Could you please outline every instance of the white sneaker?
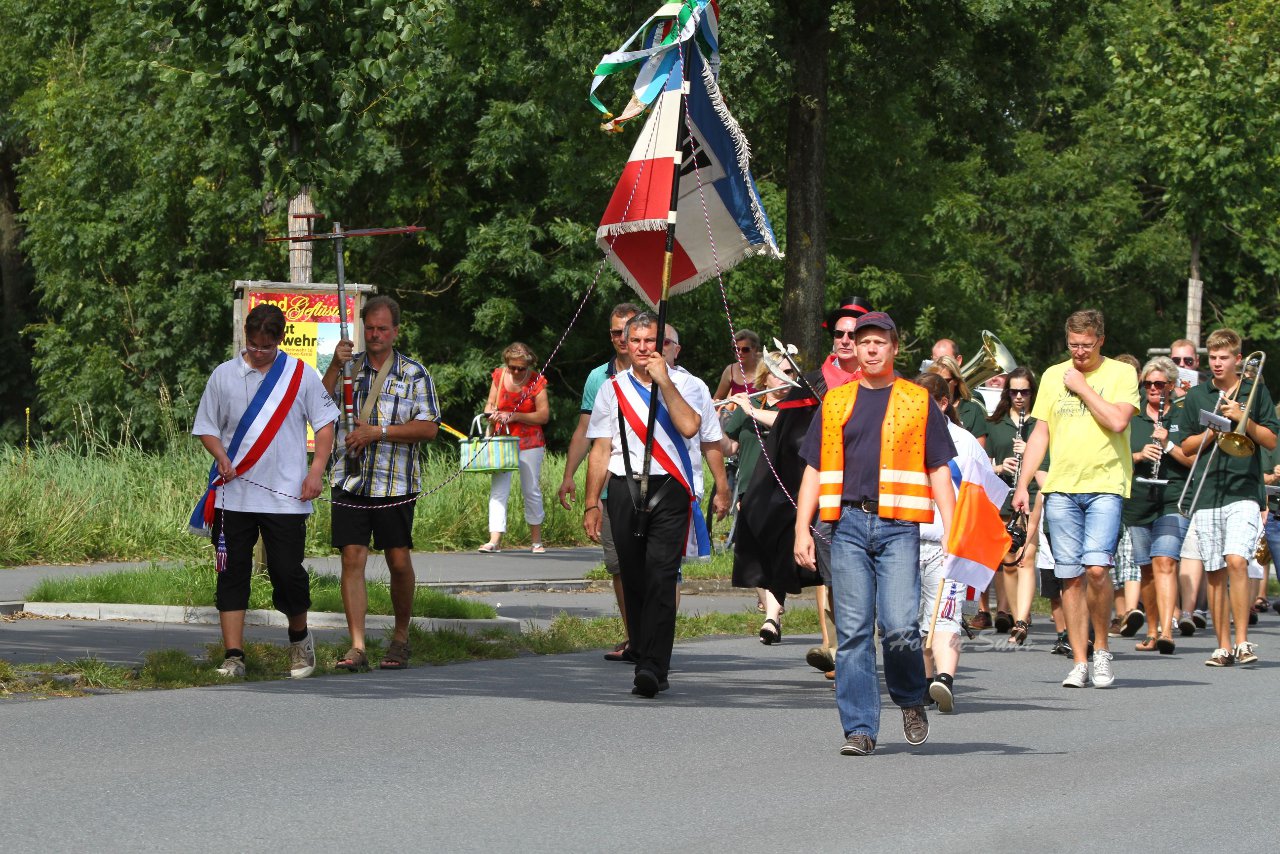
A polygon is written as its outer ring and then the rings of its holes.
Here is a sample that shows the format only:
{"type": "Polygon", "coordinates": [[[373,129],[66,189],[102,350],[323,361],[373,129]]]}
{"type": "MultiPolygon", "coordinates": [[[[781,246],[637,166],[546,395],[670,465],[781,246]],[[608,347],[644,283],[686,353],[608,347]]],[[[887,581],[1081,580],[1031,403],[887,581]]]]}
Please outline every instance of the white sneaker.
{"type": "Polygon", "coordinates": [[[1238,664],[1244,664],[1256,662],[1259,659],[1255,653],[1256,646],[1252,643],[1247,641],[1239,644],[1234,648],[1235,662],[1238,664]]]}
{"type": "Polygon", "coordinates": [[[1081,663],[1075,665],[1062,683],[1062,687],[1073,688],[1081,688],[1086,687],[1089,683],[1089,669],[1087,664],[1081,663]]]}
{"type": "Polygon", "coordinates": [[[1091,677],[1094,687],[1100,689],[1113,687],[1115,679],[1111,664],[1113,657],[1108,649],[1097,649],[1093,655],[1093,665],[1091,677]]]}
{"type": "Polygon", "coordinates": [[[306,678],[313,674],[316,664],[314,635],[308,631],[307,635],[302,641],[291,643],[289,649],[290,676],[297,679],[306,678]]]}
{"type": "Polygon", "coordinates": [[[230,679],[243,679],[246,675],[246,667],[244,659],[239,657],[225,658],[219,667],[215,669],[215,673],[223,677],[230,679]]]}

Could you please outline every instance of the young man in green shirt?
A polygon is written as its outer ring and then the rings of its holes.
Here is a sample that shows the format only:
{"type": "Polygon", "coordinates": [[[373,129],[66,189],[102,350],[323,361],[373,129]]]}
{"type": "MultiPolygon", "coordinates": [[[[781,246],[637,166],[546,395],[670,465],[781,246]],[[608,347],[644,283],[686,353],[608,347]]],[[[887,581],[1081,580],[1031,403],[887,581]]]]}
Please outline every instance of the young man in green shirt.
{"type": "Polygon", "coordinates": [[[1262,509],[1266,506],[1259,448],[1274,449],[1280,425],[1267,387],[1249,375],[1249,365],[1242,366],[1241,338],[1234,330],[1224,328],[1212,332],[1206,341],[1211,378],[1187,392],[1178,421],[1183,437],[1180,449],[1189,456],[1205,455],[1193,471],[1183,510],[1189,513],[1199,553],[1184,556],[1203,560],[1209,583],[1208,598],[1218,645],[1205,664],[1220,667],[1257,661],[1254,645],[1247,641],[1247,631],[1251,606],[1248,564],[1257,547],[1262,509]],[[1212,446],[1223,434],[1214,428],[1203,429],[1200,422],[1202,410],[1228,418],[1232,432],[1239,430],[1247,405],[1248,421],[1243,432],[1249,441],[1232,443],[1252,448],[1246,456],[1234,456],[1221,448],[1210,457],[1212,446]],[[1233,645],[1230,623],[1235,620],[1233,645]]]}

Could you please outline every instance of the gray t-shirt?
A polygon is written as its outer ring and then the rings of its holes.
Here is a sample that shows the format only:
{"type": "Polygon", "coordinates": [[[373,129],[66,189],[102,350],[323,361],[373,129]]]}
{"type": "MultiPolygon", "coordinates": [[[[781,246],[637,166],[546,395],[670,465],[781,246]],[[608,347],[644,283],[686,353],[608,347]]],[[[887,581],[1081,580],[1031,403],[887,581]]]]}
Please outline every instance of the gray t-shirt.
{"type": "MultiPolygon", "coordinates": [[[[308,470],[306,443],[308,422],[315,431],[337,420],[338,412],[315,370],[306,365],[296,398],[273,440],[256,463],[244,474],[244,478],[291,495],[299,495],[308,470]]],[[[217,436],[228,451],[239,422],[266,376],[246,363],[241,355],[214,368],[202,396],[192,430],[194,436],[217,436]]],[[[216,497],[217,507],[236,511],[293,514],[310,514],[312,503],[281,496],[238,478],[220,489],[216,497]]]]}

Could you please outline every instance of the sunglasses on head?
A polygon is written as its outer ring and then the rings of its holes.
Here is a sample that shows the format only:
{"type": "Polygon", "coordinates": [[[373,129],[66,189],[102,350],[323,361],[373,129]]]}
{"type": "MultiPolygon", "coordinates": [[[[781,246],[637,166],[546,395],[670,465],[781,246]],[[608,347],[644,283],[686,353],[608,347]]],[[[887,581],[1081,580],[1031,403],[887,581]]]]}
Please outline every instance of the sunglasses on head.
{"type": "Polygon", "coordinates": [[[1184,366],[1192,366],[1195,361],[1195,356],[1170,356],[1171,360],[1176,364],[1184,366]]]}

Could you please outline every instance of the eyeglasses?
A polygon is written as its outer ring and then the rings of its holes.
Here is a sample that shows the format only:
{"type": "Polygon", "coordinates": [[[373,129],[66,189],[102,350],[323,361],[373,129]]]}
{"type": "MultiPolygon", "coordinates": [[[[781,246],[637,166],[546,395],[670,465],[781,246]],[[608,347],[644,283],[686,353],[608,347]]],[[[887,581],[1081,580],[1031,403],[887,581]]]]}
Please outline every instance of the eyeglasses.
{"type": "Polygon", "coordinates": [[[513,365],[509,364],[505,366],[514,373],[523,372],[529,370],[529,365],[513,365]]]}
{"type": "Polygon", "coordinates": [[[246,349],[251,352],[265,354],[275,352],[278,348],[279,345],[274,345],[266,348],[258,347],[246,343],[246,349]]]}
{"type": "Polygon", "coordinates": [[[679,346],[679,341],[669,338],[664,338],[664,346],[679,346]]]}
{"type": "Polygon", "coordinates": [[[833,338],[838,340],[843,338],[854,339],[855,337],[855,330],[836,330],[833,334],[833,338]]]}
{"type": "Polygon", "coordinates": [[[1086,343],[1067,343],[1067,349],[1073,352],[1086,352],[1092,349],[1098,345],[1098,341],[1096,339],[1095,341],[1086,343]]]}
{"type": "Polygon", "coordinates": [[[610,329],[610,336],[616,338],[622,337],[625,333],[625,328],[621,329],[610,329]]]}
{"type": "Polygon", "coordinates": [[[753,347],[749,346],[744,347],[737,347],[736,350],[739,354],[748,354],[753,352],[753,347]]]}
{"type": "Polygon", "coordinates": [[[1009,393],[1011,397],[1029,397],[1031,394],[1031,389],[1027,388],[1023,389],[1019,388],[1010,388],[1009,393]]]}
{"type": "Polygon", "coordinates": [[[1195,362],[1195,356],[1170,356],[1171,360],[1176,364],[1186,366],[1193,366],[1195,362]]]}
{"type": "Polygon", "coordinates": [[[1141,386],[1146,389],[1153,389],[1161,390],[1165,388],[1170,384],[1166,381],[1155,381],[1145,380],[1141,382],[1141,386]]]}

